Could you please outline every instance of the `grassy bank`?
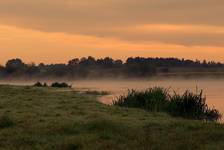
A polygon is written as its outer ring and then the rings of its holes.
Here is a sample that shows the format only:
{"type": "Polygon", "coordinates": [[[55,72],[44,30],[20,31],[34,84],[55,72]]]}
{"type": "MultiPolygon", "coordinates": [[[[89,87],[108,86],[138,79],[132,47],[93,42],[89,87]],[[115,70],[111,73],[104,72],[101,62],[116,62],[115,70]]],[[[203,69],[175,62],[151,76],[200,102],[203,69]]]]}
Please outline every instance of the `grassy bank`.
{"type": "Polygon", "coordinates": [[[100,150],[111,149],[115,150],[124,149],[145,150],[168,149],[172,150],[179,149],[224,149],[224,126],[216,123],[205,123],[203,122],[170,117],[169,115],[162,113],[150,113],[140,109],[124,108],[113,106],[107,106],[97,102],[96,95],[77,93],[68,89],[43,88],[31,87],[7,86],[0,86],[0,149],[7,150],[28,150],[32,149],[43,150],[47,149],[58,150],[93,149],[100,150]]]}

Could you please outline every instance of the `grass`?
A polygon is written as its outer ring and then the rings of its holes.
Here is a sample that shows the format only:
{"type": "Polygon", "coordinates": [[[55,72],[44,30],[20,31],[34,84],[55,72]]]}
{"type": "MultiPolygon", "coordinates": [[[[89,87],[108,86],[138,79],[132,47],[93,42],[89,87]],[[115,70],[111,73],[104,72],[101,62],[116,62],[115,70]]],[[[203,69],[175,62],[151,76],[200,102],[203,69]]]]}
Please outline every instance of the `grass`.
{"type": "Polygon", "coordinates": [[[184,149],[182,150],[196,149],[200,150],[219,149],[224,149],[224,126],[218,123],[204,122],[171,117],[164,113],[154,112],[150,113],[141,109],[129,108],[123,108],[115,106],[109,106],[99,103],[96,98],[98,96],[75,92],[71,90],[63,90],[55,88],[45,87],[47,88],[35,87],[9,86],[0,86],[0,116],[0,120],[4,120],[0,129],[0,149],[5,150],[73,150],[77,149],[90,150],[119,150],[123,149],[138,150],[167,150],[184,149]]]}
{"type": "Polygon", "coordinates": [[[123,95],[117,98],[117,100],[113,101],[113,104],[118,106],[125,107],[135,108],[139,108],[152,112],[164,112],[168,113],[173,116],[181,117],[191,119],[193,119],[211,121],[218,121],[221,119],[221,115],[218,110],[214,109],[210,109],[206,103],[206,99],[207,98],[203,97],[203,94],[201,90],[200,93],[195,93],[187,91],[185,91],[182,95],[175,92],[174,93],[173,95],[169,94],[168,90],[160,87],[153,87],[155,88],[150,88],[143,91],[129,90],[128,94],[127,95],[123,95]]]}
{"type": "Polygon", "coordinates": [[[171,115],[176,116],[180,116],[185,118],[202,120],[217,121],[220,119],[221,119],[221,115],[218,110],[209,108],[207,104],[206,103],[206,99],[207,98],[203,97],[203,94],[201,90],[200,93],[194,93],[187,91],[182,95],[176,93],[172,96],[170,96],[169,106],[168,111],[171,115]]]}
{"type": "Polygon", "coordinates": [[[13,120],[11,120],[8,116],[4,116],[4,115],[0,117],[0,128],[8,128],[13,126],[14,124],[13,120]]]}
{"type": "Polygon", "coordinates": [[[144,91],[129,90],[127,95],[123,95],[117,98],[113,103],[115,105],[123,107],[131,107],[144,109],[150,111],[157,111],[155,112],[163,111],[166,109],[168,101],[169,101],[169,95],[166,89],[155,87],[156,88],[151,88],[147,89],[144,91]]]}

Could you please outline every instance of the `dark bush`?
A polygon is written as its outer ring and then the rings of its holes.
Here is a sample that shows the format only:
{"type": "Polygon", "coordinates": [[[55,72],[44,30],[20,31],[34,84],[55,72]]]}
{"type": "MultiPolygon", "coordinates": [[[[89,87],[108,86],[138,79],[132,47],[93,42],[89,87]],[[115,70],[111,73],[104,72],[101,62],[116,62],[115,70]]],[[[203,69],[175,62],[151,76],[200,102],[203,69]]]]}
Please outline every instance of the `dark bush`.
{"type": "Polygon", "coordinates": [[[48,86],[46,82],[42,84],[42,83],[38,81],[39,82],[37,82],[33,85],[36,87],[47,87],[48,86]]]}
{"type": "Polygon", "coordinates": [[[37,82],[33,85],[36,87],[43,87],[42,83],[41,82],[37,82]]]}
{"type": "Polygon", "coordinates": [[[54,83],[52,83],[51,87],[62,88],[71,88],[73,86],[66,84],[68,83],[61,82],[63,83],[56,82],[54,83]]]}

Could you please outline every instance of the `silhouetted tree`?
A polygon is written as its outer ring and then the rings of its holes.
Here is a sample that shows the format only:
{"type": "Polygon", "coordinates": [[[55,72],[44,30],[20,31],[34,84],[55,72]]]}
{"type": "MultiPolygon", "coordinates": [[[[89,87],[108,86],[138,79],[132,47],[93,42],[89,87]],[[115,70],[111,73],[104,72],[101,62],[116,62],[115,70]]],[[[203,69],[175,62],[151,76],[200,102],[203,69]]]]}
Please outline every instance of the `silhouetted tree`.
{"type": "Polygon", "coordinates": [[[6,76],[6,71],[4,67],[0,65],[0,77],[2,78],[6,76]]]}
{"type": "Polygon", "coordinates": [[[39,68],[34,64],[36,63],[32,63],[27,65],[26,73],[28,76],[32,76],[38,73],[39,73],[39,68]]]}
{"type": "Polygon", "coordinates": [[[8,60],[8,62],[6,64],[6,69],[7,73],[11,74],[12,73],[20,72],[20,73],[24,72],[27,66],[25,66],[27,65],[23,63],[22,60],[17,58],[18,59],[14,59],[8,60]]]}
{"type": "Polygon", "coordinates": [[[75,59],[69,60],[68,65],[69,66],[74,66],[78,65],[80,61],[79,60],[78,58],[73,58],[75,59]]]}
{"type": "Polygon", "coordinates": [[[190,72],[213,71],[220,71],[224,72],[224,64],[220,63],[221,62],[207,61],[205,60],[201,62],[198,60],[193,61],[188,59],[168,58],[160,58],[130,57],[124,62],[121,60],[115,60],[109,57],[101,58],[96,60],[94,57],[90,56],[88,57],[84,57],[80,59],[76,58],[69,60],[67,64],[53,64],[47,65],[43,63],[36,65],[33,63],[29,64],[25,64],[21,59],[12,59],[8,61],[5,66],[0,66],[0,76],[1,78],[9,76],[12,77],[18,77],[22,76],[27,77],[67,77],[74,78],[97,77],[116,77],[120,76],[143,77],[149,77],[154,75],[157,73],[164,73],[181,72],[185,72],[192,71],[190,72]]]}

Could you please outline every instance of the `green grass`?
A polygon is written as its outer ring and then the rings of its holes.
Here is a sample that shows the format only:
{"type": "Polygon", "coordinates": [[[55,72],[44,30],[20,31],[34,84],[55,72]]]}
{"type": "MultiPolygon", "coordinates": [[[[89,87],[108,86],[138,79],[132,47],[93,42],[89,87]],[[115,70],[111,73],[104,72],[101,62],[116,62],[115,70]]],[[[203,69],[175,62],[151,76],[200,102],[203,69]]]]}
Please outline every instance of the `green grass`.
{"type": "Polygon", "coordinates": [[[85,94],[68,90],[52,88],[23,87],[19,86],[0,86],[0,149],[5,150],[74,150],[78,149],[89,150],[122,150],[126,149],[135,150],[177,150],[181,149],[185,150],[194,149],[201,150],[212,149],[224,149],[224,126],[216,123],[207,123],[199,121],[187,120],[179,118],[174,118],[164,113],[150,113],[140,109],[122,108],[114,106],[107,106],[99,103],[94,95],[85,94]]]}

